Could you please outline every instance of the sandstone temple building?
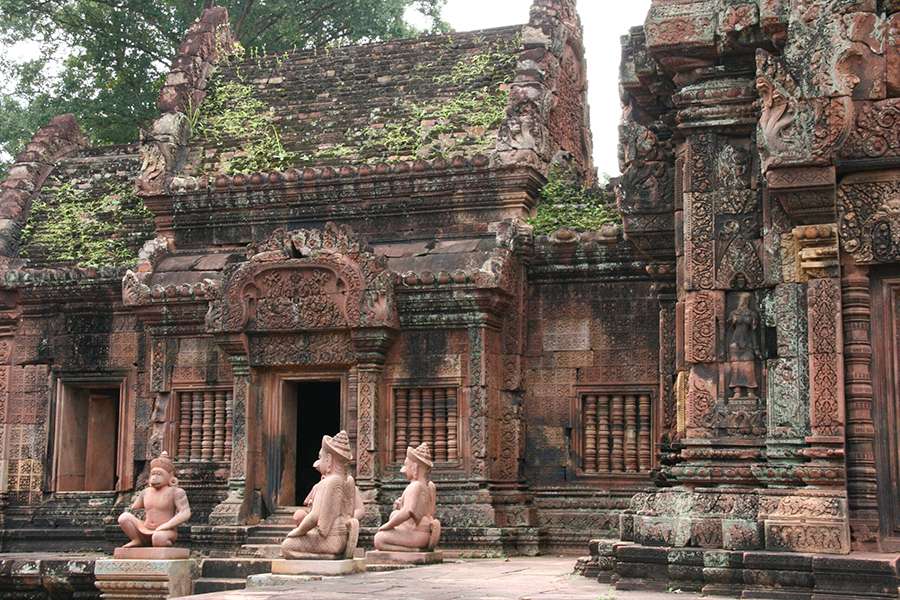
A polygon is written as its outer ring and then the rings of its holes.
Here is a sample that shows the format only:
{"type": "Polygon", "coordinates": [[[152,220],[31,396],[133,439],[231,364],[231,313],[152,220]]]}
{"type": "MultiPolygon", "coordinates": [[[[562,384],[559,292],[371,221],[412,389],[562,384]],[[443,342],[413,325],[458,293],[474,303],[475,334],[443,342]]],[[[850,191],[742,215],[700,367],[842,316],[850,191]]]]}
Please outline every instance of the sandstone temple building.
{"type": "Polygon", "coordinates": [[[433,446],[444,547],[491,553],[586,553],[590,539],[593,556],[580,567],[626,588],[647,585],[739,594],[775,587],[792,598],[897,598],[900,521],[900,5],[896,0],[653,0],[646,22],[622,37],[620,176],[604,225],[539,228],[539,206],[555,209],[553,189],[604,198],[592,164],[583,35],[574,0],[536,0],[525,26],[275,55],[243,50],[232,39],[225,9],[209,8],[187,33],[159,99],[159,116],[131,146],[91,147],[72,116],[58,116],[33,137],[0,190],[0,551],[101,550],[122,542],[115,519],[146,480],[149,458],[168,450],[195,512],[179,538],[203,556],[249,556],[284,537],[291,512],[317,480],[312,463],[323,434],[347,429],[355,451],[354,471],[367,508],[363,539],[368,541],[405,484],[399,472],[407,445],[433,446]]]}

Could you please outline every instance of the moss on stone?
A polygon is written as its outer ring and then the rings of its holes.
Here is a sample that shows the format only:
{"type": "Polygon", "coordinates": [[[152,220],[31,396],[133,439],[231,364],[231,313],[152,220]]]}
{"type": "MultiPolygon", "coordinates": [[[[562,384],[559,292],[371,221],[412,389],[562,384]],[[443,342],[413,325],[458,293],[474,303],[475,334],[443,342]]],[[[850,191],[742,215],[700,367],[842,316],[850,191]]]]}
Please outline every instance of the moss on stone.
{"type": "Polygon", "coordinates": [[[460,147],[479,152],[488,151],[496,139],[486,133],[499,127],[506,116],[509,94],[507,87],[513,77],[521,41],[518,37],[512,40],[498,40],[485,51],[462,57],[449,72],[434,78],[437,83],[454,85],[459,88],[452,98],[425,104],[406,103],[400,108],[406,118],[391,120],[376,127],[371,126],[360,132],[347,131],[347,138],[355,141],[361,156],[368,157],[368,162],[408,157],[431,158],[453,154],[460,147]]]}
{"type": "Polygon", "coordinates": [[[22,257],[29,258],[39,253],[45,262],[70,263],[81,267],[122,266],[135,262],[137,258],[137,249],[144,240],[130,240],[127,232],[135,222],[153,218],[130,184],[115,184],[106,188],[103,194],[98,196],[67,183],[56,188],[49,196],[43,195],[35,200],[21,237],[22,257]]]}
{"type": "Polygon", "coordinates": [[[211,79],[207,96],[192,121],[193,132],[219,144],[227,140],[242,140],[241,152],[227,160],[221,170],[230,175],[282,170],[296,164],[297,154],[287,151],[283,145],[270,108],[256,97],[255,88],[245,83],[238,71],[238,79],[225,81],[217,73],[211,79]]]}
{"type": "Polygon", "coordinates": [[[541,191],[541,201],[538,205],[535,215],[528,222],[534,229],[535,234],[548,235],[562,228],[566,228],[578,231],[593,231],[598,230],[607,223],[619,223],[621,218],[614,206],[614,198],[610,192],[599,186],[585,186],[573,169],[555,165],[550,170],[547,181],[541,191]]]}

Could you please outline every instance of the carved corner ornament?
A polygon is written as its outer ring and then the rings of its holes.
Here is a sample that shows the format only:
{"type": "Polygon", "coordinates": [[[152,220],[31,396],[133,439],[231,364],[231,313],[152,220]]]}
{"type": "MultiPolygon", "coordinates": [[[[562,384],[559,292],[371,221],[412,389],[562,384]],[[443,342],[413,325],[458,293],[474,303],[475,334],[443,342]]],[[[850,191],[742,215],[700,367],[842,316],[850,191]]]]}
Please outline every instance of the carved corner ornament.
{"type": "Polygon", "coordinates": [[[851,255],[857,264],[872,264],[892,262],[900,259],[900,168],[869,173],[850,174],[842,180],[837,193],[838,220],[841,246],[843,250],[851,255]]]}

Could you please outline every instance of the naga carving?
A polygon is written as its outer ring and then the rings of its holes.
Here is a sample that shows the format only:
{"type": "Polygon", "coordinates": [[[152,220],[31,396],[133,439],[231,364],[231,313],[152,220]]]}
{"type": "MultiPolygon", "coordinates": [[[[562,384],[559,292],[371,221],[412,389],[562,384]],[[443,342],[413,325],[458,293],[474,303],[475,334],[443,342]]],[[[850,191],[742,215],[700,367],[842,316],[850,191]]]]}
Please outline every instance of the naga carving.
{"type": "Polygon", "coordinates": [[[764,170],[773,167],[794,165],[827,164],[833,155],[847,140],[853,125],[853,103],[849,96],[804,99],[798,84],[782,60],[760,48],[757,52],[757,78],[756,83],[762,109],[758,129],[758,143],[763,161],[764,170]]]}

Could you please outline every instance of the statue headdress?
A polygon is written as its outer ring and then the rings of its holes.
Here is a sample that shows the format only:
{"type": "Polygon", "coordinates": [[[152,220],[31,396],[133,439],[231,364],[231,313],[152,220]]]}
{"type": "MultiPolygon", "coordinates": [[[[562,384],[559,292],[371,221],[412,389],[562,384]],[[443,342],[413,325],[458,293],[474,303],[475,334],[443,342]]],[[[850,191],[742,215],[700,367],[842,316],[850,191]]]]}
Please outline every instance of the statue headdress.
{"type": "Polygon", "coordinates": [[[323,436],[323,446],[328,448],[331,451],[347,460],[348,462],[352,460],[353,456],[350,447],[349,437],[346,431],[342,430],[336,436],[332,437],[327,435],[323,436]]]}

